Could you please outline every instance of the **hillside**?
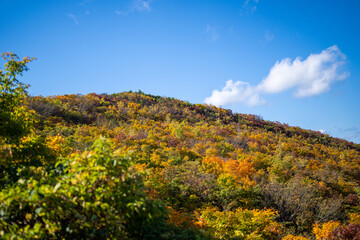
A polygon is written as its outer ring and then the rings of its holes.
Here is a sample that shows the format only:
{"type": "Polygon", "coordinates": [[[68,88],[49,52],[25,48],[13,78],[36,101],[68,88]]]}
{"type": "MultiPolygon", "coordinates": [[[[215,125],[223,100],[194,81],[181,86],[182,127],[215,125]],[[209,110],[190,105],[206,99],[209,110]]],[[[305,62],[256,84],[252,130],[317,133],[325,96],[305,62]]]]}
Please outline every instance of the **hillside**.
{"type": "Polygon", "coordinates": [[[118,154],[130,156],[135,170],[143,172],[147,197],[160,200],[170,209],[170,221],[183,228],[193,227],[206,229],[212,236],[226,239],[237,236],[254,234],[262,239],[278,238],[287,234],[302,235],[313,238],[316,231],[332,231],[341,224],[359,222],[360,166],[360,145],[352,143],[313,131],[305,130],[276,122],[264,121],[258,116],[242,114],[234,114],[229,110],[201,104],[192,104],[172,98],[148,95],[141,92],[125,92],[109,95],[104,94],[72,95],[45,97],[33,97],[29,99],[29,108],[35,111],[39,120],[36,124],[37,132],[56,149],[57,155],[65,156],[88,150],[98,136],[104,136],[112,141],[111,149],[118,154]]]}
{"type": "Polygon", "coordinates": [[[1,55],[7,62],[0,76],[0,239],[286,239],[360,239],[360,145],[330,137],[321,133],[263,120],[257,116],[233,113],[229,110],[207,105],[193,104],[175,99],[149,95],[139,92],[127,92],[109,95],[105,94],[70,95],[47,97],[28,97],[27,86],[15,78],[27,69],[26,64],[34,59],[25,57],[22,61],[14,54],[9,52],[1,55]]]}

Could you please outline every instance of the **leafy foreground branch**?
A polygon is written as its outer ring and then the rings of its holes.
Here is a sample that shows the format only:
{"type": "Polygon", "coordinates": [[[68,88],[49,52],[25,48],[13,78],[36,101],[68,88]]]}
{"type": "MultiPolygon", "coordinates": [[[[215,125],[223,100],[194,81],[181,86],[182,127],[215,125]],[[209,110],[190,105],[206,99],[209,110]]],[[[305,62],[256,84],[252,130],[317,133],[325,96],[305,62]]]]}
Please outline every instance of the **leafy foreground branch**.
{"type": "Polygon", "coordinates": [[[0,237],[8,239],[37,239],[128,239],[153,239],[157,238],[168,239],[196,239],[201,236],[192,231],[182,231],[166,222],[168,216],[165,207],[161,202],[154,200],[148,200],[145,195],[143,183],[140,176],[129,170],[130,163],[129,158],[116,156],[110,152],[110,143],[101,137],[94,144],[91,150],[80,155],[58,162],[53,170],[48,173],[41,167],[31,167],[31,179],[21,179],[10,188],[4,189],[0,194],[0,237]]]}

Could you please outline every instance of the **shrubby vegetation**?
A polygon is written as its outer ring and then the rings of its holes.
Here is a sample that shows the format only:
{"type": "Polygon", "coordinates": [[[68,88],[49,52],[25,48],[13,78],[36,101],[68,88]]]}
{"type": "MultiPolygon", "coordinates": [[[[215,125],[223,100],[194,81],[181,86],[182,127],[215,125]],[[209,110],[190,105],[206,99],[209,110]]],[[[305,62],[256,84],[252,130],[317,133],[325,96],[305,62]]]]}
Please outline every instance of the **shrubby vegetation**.
{"type": "Polygon", "coordinates": [[[193,104],[175,99],[145,94],[141,92],[125,92],[111,95],[103,94],[72,95],[41,97],[27,97],[26,86],[16,80],[16,76],[26,70],[26,64],[32,59],[26,58],[20,61],[14,54],[8,53],[3,56],[7,62],[1,75],[1,106],[0,156],[1,160],[0,225],[1,238],[25,239],[48,238],[104,239],[108,238],[127,239],[322,239],[358,239],[360,232],[360,145],[316,132],[264,120],[257,116],[233,113],[229,110],[201,104],[193,104]]]}

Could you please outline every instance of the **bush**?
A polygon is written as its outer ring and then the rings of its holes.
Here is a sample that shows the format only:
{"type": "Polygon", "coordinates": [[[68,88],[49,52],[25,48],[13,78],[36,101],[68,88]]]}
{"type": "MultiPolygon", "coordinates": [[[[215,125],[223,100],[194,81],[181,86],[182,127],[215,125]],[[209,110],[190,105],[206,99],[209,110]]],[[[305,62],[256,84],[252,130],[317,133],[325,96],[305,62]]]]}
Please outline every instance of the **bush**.
{"type": "Polygon", "coordinates": [[[234,211],[219,211],[215,208],[205,208],[198,213],[199,217],[199,224],[206,228],[216,237],[220,239],[239,239],[237,240],[246,239],[278,239],[282,229],[280,224],[275,221],[277,215],[276,211],[270,209],[258,210],[257,209],[251,210],[238,208],[234,211]]]}
{"type": "Polygon", "coordinates": [[[164,207],[160,202],[147,200],[145,196],[141,179],[135,174],[129,173],[129,159],[124,157],[116,157],[110,152],[109,142],[103,139],[98,139],[94,145],[91,151],[57,163],[55,171],[48,173],[41,167],[37,168],[31,167],[32,176],[29,180],[21,179],[11,188],[4,189],[0,194],[0,237],[5,238],[36,238],[57,239],[61,238],[70,239],[103,239],[107,238],[128,239],[148,239],[152,236],[160,236],[164,229],[164,225],[167,218],[167,213],[164,207]]]}
{"type": "Polygon", "coordinates": [[[358,224],[349,224],[348,226],[344,227],[339,227],[334,230],[330,235],[330,238],[328,239],[335,240],[359,240],[360,238],[360,225],[358,224]]]}

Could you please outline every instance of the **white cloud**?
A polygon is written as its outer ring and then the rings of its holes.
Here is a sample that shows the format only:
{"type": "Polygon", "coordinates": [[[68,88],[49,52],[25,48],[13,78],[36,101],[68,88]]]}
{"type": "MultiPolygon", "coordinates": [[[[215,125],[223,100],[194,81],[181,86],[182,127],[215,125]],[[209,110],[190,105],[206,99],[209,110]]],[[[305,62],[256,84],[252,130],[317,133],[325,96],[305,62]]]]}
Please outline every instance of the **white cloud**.
{"type": "Polygon", "coordinates": [[[321,129],[317,131],[321,132],[320,133],[324,134],[326,131],[327,130],[321,129]]]}
{"type": "Polygon", "coordinates": [[[345,57],[336,45],[335,45],[324,50],[319,54],[312,54],[302,62],[299,56],[293,61],[288,58],[282,60],[274,65],[271,69],[269,74],[258,86],[261,91],[265,93],[278,93],[292,88],[296,88],[295,96],[302,97],[310,96],[320,94],[330,89],[330,85],[335,81],[345,79],[349,74],[345,72],[339,72],[339,68],[344,64],[345,57]]]}
{"type": "Polygon", "coordinates": [[[217,90],[213,91],[211,96],[205,99],[205,104],[212,104],[217,106],[231,104],[239,103],[243,103],[249,106],[253,106],[263,104],[264,102],[260,97],[258,91],[247,82],[242,82],[238,81],[234,83],[232,80],[227,80],[225,87],[221,91],[217,90]]]}
{"type": "Polygon", "coordinates": [[[299,56],[293,61],[287,58],[275,63],[271,69],[267,77],[261,81],[258,85],[252,87],[249,83],[238,81],[234,83],[230,80],[226,82],[226,86],[220,91],[215,89],[211,96],[205,99],[205,103],[217,105],[222,105],[238,103],[244,103],[250,106],[258,105],[266,102],[261,98],[261,94],[276,94],[291,89],[295,89],[294,97],[306,97],[320,94],[330,89],[330,85],[335,81],[345,79],[350,73],[341,71],[341,67],[345,62],[346,57],[339,49],[336,45],[323,50],[320,54],[311,54],[308,58],[302,61],[299,56]]]}
{"type": "Polygon", "coordinates": [[[78,19],[77,18],[74,14],[70,13],[68,13],[67,16],[71,19],[72,19],[75,24],[78,25],[79,23],[78,19]]]}

